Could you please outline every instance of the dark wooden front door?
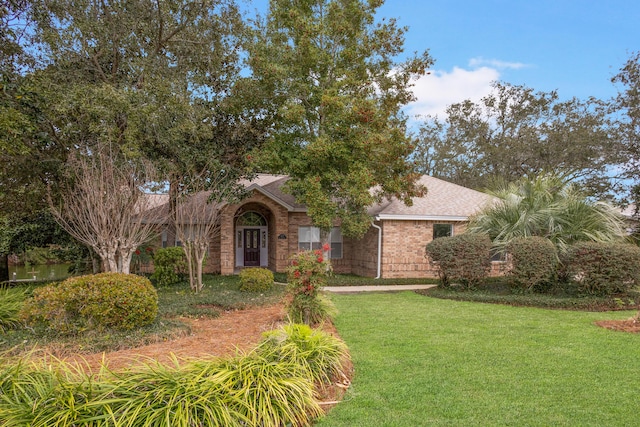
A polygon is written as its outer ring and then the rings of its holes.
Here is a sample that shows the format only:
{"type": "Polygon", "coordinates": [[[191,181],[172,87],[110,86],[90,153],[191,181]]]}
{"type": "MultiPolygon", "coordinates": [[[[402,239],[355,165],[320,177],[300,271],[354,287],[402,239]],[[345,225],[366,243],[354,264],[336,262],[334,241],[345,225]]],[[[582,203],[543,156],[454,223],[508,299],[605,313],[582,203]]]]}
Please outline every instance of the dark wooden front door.
{"type": "Polygon", "coordinates": [[[244,229],[244,266],[260,266],[260,229],[244,229]]]}

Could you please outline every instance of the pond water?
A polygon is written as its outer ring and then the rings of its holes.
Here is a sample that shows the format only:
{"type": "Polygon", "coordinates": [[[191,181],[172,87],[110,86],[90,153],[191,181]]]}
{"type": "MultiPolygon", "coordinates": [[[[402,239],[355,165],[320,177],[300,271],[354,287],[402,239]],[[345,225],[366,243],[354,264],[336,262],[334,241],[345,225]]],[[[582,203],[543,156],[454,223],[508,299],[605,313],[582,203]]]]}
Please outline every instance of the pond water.
{"type": "Polygon", "coordinates": [[[50,264],[48,265],[13,266],[9,266],[9,276],[10,280],[22,280],[29,279],[33,280],[35,275],[35,280],[46,280],[63,279],[71,275],[68,271],[69,264],[50,264]]]}

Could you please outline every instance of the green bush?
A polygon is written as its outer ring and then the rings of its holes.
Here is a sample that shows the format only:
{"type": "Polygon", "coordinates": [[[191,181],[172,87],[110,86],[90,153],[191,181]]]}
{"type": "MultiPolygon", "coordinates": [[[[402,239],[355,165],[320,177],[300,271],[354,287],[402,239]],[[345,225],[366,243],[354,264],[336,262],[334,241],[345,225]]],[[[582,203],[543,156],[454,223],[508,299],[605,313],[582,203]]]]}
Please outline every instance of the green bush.
{"type": "Polygon", "coordinates": [[[186,276],[187,268],[186,256],[182,247],[168,247],[156,250],[153,255],[154,271],[150,278],[153,283],[157,286],[168,286],[179,282],[185,280],[186,276]]]}
{"type": "Polygon", "coordinates": [[[535,289],[540,290],[546,285],[552,284],[555,279],[556,271],[558,263],[558,255],[555,245],[548,239],[541,237],[534,236],[523,238],[517,238],[508,243],[506,250],[510,258],[511,265],[508,274],[513,280],[514,285],[526,291],[531,291],[535,289]]]}
{"type": "Polygon", "coordinates": [[[261,292],[270,290],[273,286],[274,282],[274,275],[270,270],[262,268],[248,268],[240,271],[240,290],[250,292],[261,292]]]}
{"type": "MultiPolygon", "coordinates": [[[[304,251],[292,256],[287,270],[288,292],[288,299],[286,304],[289,316],[294,323],[317,324],[334,316],[336,311],[331,301],[320,293],[322,287],[326,285],[327,276],[330,272],[330,265],[324,258],[322,249],[313,251],[304,251]]],[[[323,250],[329,250],[326,246],[323,250]]]]}
{"type": "Polygon", "coordinates": [[[437,270],[442,286],[449,286],[454,280],[466,288],[473,288],[481,284],[488,275],[491,265],[491,242],[488,236],[475,234],[463,234],[455,236],[437,238],[426,245],[426,253],[432,264],[437,270]]]}
{"type": "Polygon", "coordinates": [[[631,244],[613,243],[582,242],[571,246],[562,260],[565,276],[576,283],[581,292],[593,295],[608,295],[628,292],[640,283],[640,247],[631,244]]]}
{"type": "Polygon", "coordinates": [[[148,279],[138,276],[119,273],[103,273],[99,274],[75,277],[66,280],[59,284],[49,285],[35,290],[32,297],[26,301],[20,316],[30,324],[42,324],[54,332],[66,334],[71,334],[93,329],[110,328],[127,330],[146,325],[154,321],[157,315],[158,305],[157,292],[148,279]]]}

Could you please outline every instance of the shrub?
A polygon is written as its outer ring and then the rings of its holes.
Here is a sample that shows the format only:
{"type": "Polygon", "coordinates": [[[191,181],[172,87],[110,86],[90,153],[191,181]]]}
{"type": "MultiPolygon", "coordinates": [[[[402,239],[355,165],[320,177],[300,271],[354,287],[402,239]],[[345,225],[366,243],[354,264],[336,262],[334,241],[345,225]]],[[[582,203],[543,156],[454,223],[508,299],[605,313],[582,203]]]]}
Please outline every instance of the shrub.
{"type": "MultiPolygon", "coordinates": [[[[320,289],[326,285],[327,275],[331,272],[330,265],[324,258],[322,250],[306,251],[293,255],[290,260],[290,264],[287,269],[288,295],[287,310],[292,321],[296,323],[317,324],[335,315],[335,309],[331,301],[320,294],[320,289]]],[[[322,249],[329,250],[326,247],[322,249]]]]}
{"type": "Polygon", "coordinates": [[[261,292],[270,290],[273,286],[274,282],[274,275],[270,270],[262,268],[249,268],[241,271],[240,274],[240,290],[251,292],[261,292]]]}
{"type": "Polygon", "coordinates": [[[277,361],[284,360],[296,363],[307,369],[313,382],[317,384],[330,384],[333,379],[343,375],[343,363],[348,357],[348,351],[346,345],[339,339],[322,330],[314,329],[307,325],[290,323],[274,330],[263,333],[264,339],[256,350],[266,357],[277,361]]]}
{"type": "Polygon", "coordinates": [[[640,283],[640,247],[631,244],[613,243],[583,242],[571,246],[562,260],[566,276],[577,283],[579,290],[585,293],[595,295],[609,295],[619,293],[625,293],[640,283]]]}
{"type": "Polygon", "coordinates": [[[488,236],[476,234],[463,234],[455,236],[437,238],[426,245],[426,253],[432,264],[437,270],[442,286],[449,286],[452,281],[456,281],[466,288],[472,288],[481,284],[488,275],[491,264],[491,242],[488,236]]]}
{"type": "Polygon", "coordinates": [[[179,282],[185,279],[187,270],[186,256],[182,247],[169,247],[156,250],[153,256],[154,268],[154,272],[150,278],[156,286],[168,286],[179,282]]]}
{"type": "Polygon", "coordinates": [[[540,289],[543,285],[552,283],[555,277],[558,261],[558,255],[555,245],[548,239],[541,237],[534,236],[523,238],[516,238],[507,244],[507,252],[510,257],[511,265],[509,272],[514,284],[520,288],[527,291],[531,291],[535,288],[540,289]]]}
{"type": "Polygon", "coordinates": [[[110,328],[127,330],[151,323],[156,318],[158,307],[157,293],[147,278],[119,273],[102,273],[94,275],[81,276],[68,279],[57,285],[49,285],[35,290],[32,298],[27,300],[20,316],[30,324],[43,324],[53,331],[60,333],[75,333],[90,329],[110,328]]]}

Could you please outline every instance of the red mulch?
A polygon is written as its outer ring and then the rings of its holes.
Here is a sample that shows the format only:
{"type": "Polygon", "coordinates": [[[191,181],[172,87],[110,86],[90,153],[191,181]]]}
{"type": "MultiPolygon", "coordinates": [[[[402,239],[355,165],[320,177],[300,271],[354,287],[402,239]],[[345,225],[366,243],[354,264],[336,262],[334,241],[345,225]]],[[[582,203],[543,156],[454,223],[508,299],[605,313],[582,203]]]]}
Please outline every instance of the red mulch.
{"type": "Polygon", "coordinates": [[[640,333],[640,319],[634,317],[629,319],[623,320],[611,320],[601,321],[595,322],[596,325],[607,329],[631,333],[640,333]]]}
{"type": "Polygon", "coordinates": [[[159,342],[135,348],[87,355],[71,355],[63,359],[70,362],[77,362],[95,369],[99,368],[103,361],[112,371],[125,368],[140,362],[147,362],[151,359],[164,363],[170,363],[173,355],[179,359],[190,359],[217,356],[225,356],[234,354],[238,349],[247,351],[251,349],[261,340],[263,332],[277,328],[286,316],[281,304],[270,306],[227,311],[217,318],[181,319],[189,324],[192,331],[190,335],[163,342],[159,342]]]}

